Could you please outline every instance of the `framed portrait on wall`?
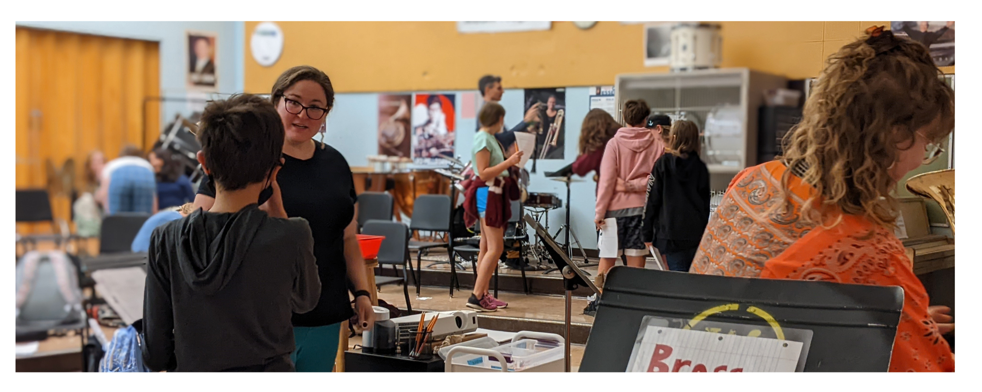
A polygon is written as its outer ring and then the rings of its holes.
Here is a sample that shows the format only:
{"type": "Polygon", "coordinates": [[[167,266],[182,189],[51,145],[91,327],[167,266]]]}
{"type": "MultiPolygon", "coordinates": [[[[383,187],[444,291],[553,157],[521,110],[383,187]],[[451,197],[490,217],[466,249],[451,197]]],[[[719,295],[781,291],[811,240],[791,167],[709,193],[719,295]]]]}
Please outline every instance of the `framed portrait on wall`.
{"type": "Polygon", "coordinates": [[[186,80],[189,89],[204,90],[217,90],[218,80],[218,71],[216,59],[217,43],[217,34],[212,32],[188,31],[186,34],[187,55],[188,62],[186,66],[187,74],[186,80]]]}

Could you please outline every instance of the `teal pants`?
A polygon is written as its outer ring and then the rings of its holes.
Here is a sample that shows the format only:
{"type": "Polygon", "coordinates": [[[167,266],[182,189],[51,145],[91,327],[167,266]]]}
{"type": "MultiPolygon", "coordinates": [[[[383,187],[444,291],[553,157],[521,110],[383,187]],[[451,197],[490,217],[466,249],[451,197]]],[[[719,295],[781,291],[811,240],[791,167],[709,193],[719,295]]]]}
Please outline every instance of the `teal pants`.
{"type": "Polygon", "coordinates": [[[297,372],[332,372],[338,352],[341,322],[327,326],[313,327],[294,327],[295,349],[291,356],[297,372]]]}

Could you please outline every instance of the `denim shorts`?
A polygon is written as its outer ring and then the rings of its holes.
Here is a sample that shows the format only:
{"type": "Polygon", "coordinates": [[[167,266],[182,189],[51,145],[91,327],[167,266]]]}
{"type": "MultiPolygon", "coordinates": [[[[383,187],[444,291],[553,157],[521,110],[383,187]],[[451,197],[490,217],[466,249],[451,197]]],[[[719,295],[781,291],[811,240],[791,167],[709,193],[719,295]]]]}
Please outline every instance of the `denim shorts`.
{"type": "Polygon", "coordinates": [[[488,187],[482,187],[477,190],[476,197],[477,209],[481,218],[485,218],[485,212],[487,207],[488,191],[488,187]]]}

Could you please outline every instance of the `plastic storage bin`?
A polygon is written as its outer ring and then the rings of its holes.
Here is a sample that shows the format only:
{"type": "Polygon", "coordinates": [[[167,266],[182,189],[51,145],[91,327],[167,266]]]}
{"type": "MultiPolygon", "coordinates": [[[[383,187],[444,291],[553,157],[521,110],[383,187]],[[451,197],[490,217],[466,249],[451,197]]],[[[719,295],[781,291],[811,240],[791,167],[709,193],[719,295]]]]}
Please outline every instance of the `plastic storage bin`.
{"type": "Polygon", "coordinates": [[[560,335],[522,332],[517,334],[511,343],[488,349],[462,346],[451,349],[447,356],[445,367],[445,372],[563,372],[565,367],[564,356],[564,340],[560,335]]]}

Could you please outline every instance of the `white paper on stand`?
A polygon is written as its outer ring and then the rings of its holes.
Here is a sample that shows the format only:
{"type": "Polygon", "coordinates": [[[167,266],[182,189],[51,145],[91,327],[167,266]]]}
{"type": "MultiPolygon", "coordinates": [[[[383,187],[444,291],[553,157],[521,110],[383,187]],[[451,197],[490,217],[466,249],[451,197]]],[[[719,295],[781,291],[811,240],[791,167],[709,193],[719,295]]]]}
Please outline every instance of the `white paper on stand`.
{"type": "Polygon", "coordinates": [[[765,338],[723,334],[694,330],[688,330],[654,326],[648,325],[641,340],[636,342],[626,372],[794,372],[803,348],[802,342],[765,338]]]}
{"type": "Polygon", "coordinates": [[[521,168],[525,166],[529,159],[534,153],[536,140],[536,136],[534,134],[525,132],[515,132],[516,141],[519,151],[523,151],[523,155],[517,166],[521,168]]]}
{"type": "Polygon", "coordinates": [[[666,271],[668,270],[667,266],[666,266],[664,261],[660,255],[659,251],[653,247],[649,247],[649,251],[654,259],[657,270],[666,271]]]}
{"type": "Polygon", "coordinates": [[[616,258],[618,255],[618,236],[616,218],[606,218],[604,221],[604,225],[600,231],[600,237],[598,243],[599,253],[599,257],[604,258],[616,258]]]}

